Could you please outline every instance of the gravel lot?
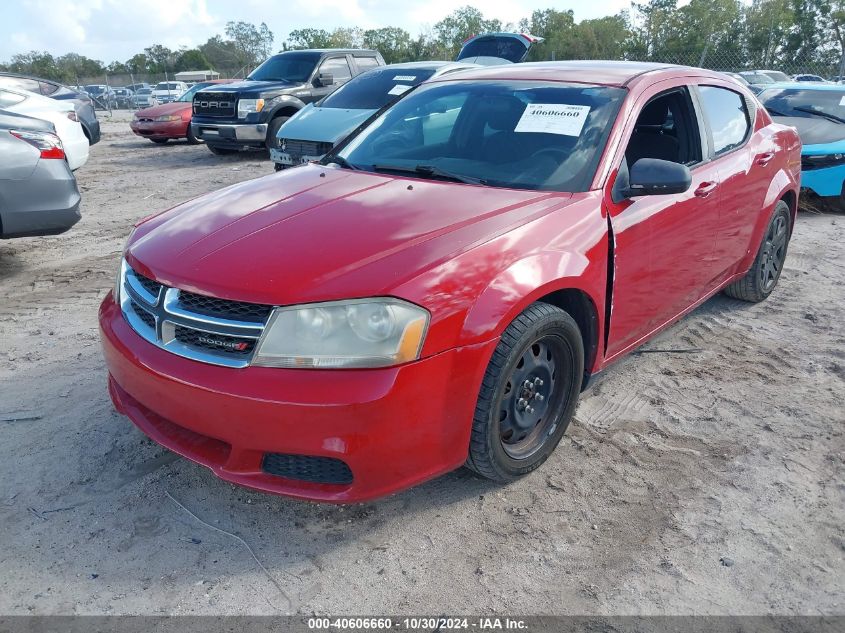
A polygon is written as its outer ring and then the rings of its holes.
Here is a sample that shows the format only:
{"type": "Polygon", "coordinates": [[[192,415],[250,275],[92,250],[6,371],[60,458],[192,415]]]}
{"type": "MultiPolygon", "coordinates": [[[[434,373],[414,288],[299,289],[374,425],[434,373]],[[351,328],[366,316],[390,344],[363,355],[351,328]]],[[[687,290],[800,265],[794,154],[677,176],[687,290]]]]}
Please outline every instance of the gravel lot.
{"type": "Polygon", "coordinates": [[[461,470],[383,501],[345,508],[296,502],[246,491],[217,480],[207,470],[160,449],[111,409],[98,339],[96,313],[99,301],[112,285],[119,251],[133,221],[183,200],[243,180],[272,173],[272,164],[257,155],[216,158],[204,147],[173,143],[160,147],[131,135],[126,113],[103,119],[104,138],[77,176],[84,196],[82,222],[62,236],[0,242],[0,551],[0,614],[478,613],[565,614],[845,614],[845,439],[845,349],[843,263],[845,216],[804,213],[799,217],[784,276],[774,296],[759,306],[716,297],[635,354],[620,362],[584,393],[574,424],[545,468],[518,483],[500,488],[461,470]],[[238,540],[205,526],[172,500],[213,526],[244,538],[264,569],[238,540]]]}

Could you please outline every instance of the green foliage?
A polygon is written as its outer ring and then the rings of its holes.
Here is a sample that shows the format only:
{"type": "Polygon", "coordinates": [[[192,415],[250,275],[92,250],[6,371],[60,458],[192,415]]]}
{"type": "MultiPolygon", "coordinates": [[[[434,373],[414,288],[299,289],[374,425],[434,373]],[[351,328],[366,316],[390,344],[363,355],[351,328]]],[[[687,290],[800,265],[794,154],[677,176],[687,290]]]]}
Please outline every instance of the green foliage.
{"type": "Polygon", "coordinates": [[[434,25],[434,31],[438,52],[442,55],[442,59],[454,59],[460,50],[462,42],[471,37],[487,32],[502,31],[502,22],[496,19],[486,20],[479,9],[471,6],[465,6],[458,9],[434,25]]]}
{"type": "Polygon", "coordinates": [[[244,67],[254,68],[272,54],[274,35],[263,21],[257,28],[254,24],[241,21],[236,22],[231,21],[226,24],[225,34],[232,45],[230,50],[234,52],[237,62],[244,67]]]}

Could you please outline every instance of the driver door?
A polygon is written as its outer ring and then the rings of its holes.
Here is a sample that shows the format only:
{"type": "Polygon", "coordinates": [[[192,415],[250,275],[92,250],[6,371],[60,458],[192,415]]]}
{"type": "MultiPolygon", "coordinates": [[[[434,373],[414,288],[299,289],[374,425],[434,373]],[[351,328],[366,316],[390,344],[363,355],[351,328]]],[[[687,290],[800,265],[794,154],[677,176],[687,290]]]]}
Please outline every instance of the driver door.
{"type": "Polygon", "coordinates": [[[605,197],[608,203],[614,251],[610,325],[607,352],[608,359],[626,352],[697,301],[709,290],[709,280],[713,277],[715,242],[719,227],[719,176],[716,167],[707,161],[706,135],[688,87],[682,84],[669,87],[662,81],[662,87],[643,94],[627,131],[626,149],[610,182],[611,188],[605,197]],[[693,182],[685,193],[627,198],[619,194],[627,185],[628,165],[641,158],[656,158],[688,165],[693,182]]]}
{"type": "Polygon", "coordinates": [[[312,81],[312,85],[311,96],[304,101],[309,102],[315,102],[326,96],[351,79],[352,73],[346,55],[338,55],[340,56],[329,57],[323,60],[315,72],[312,81]],[[327,86],[323,86],[320,82],[320,75],[331,75],[332,79],[332,83],[327,86]]]}

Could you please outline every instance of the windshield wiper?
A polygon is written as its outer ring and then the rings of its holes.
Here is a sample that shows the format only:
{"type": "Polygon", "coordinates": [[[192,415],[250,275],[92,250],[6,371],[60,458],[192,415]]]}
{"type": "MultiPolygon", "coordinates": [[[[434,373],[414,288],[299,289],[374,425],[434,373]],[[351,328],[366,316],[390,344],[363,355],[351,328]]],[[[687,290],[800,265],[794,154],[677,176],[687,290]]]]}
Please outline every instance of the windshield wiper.
{"type": "Polygon", "coordinates": [[[468,184],[488,184],[487,180],[458,174],[444,170],[433,165],[421,164],[414,167],[394,165],[374,164],[372,168],[376,171],[407,173],[418,175],[427,176],[468,184]]]}
{"type": "Polygon", "coordinates": [[[773,116],[787,117],[790,116],[774,109],[764,106],[768,113],[773,116]]]}
{"type": "Polygon", "coordinates": [[[361,168],[354,165],[350,163],[343,157],[336,155],[323,159],[320,163],[324,165],[332,164],[333,163],[339,165],[340,167],[352,170],[360,170],[361,168]]]}
{"type": "Polygon", "coordinates": [[[793,108],[794,110],[807,113],[827,119],[838,123],[845,124],[845,119],[832,114],[826,112],[804,107],[798,106],[793,108]]]}

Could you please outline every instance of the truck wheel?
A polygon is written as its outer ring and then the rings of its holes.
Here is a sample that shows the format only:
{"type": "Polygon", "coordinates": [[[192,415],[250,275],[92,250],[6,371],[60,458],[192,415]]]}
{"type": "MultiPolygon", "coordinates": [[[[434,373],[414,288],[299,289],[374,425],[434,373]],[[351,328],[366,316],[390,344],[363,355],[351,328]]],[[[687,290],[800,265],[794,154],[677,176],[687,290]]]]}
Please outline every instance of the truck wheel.
{"type": "Polygon", "coordinates": [[[199,144],[200,140],[196,137],[192,130],[190,123],[187,128],[186,139],[188,144],[191,145],[199,144]]]}
{"type": "Polygon", "coordinates": [[[726,287],[723,292],[733,298],[751,302],[760,302],[767,298],[776,286],[783,268],[790,237],[790,208],[782,199],[777,204],[765,232],[763,239],[751,268],[744,277],[726,287]]]}
{"type": "Polygon", "coordinates": [[[225,148],[217,146],[211,145],[207,145],[208,149],[215,155],[228,155],[238,152],[235,149],[225,148]]]}
{"type": "Polygon", "coordinates": [[[574,414],[583,377],[584,352],[580,331],[574,319],[566,312],[549,304],[539,302],[531,305],[508,326],[495,349],[484,376],[473,420],[467,466],[484,477],[501,482],[512,481],[538,468],[557,446],[574,414]]]}
{"type": "Polygon", "coordinates": [[[280,116],[271,120],[270,124],[268,126],[267,135],[265,139],[265,146],[269,152],[272,148],[276,146],[276,136],[280,128],[290,117],[286,116],[280,116]]]}

